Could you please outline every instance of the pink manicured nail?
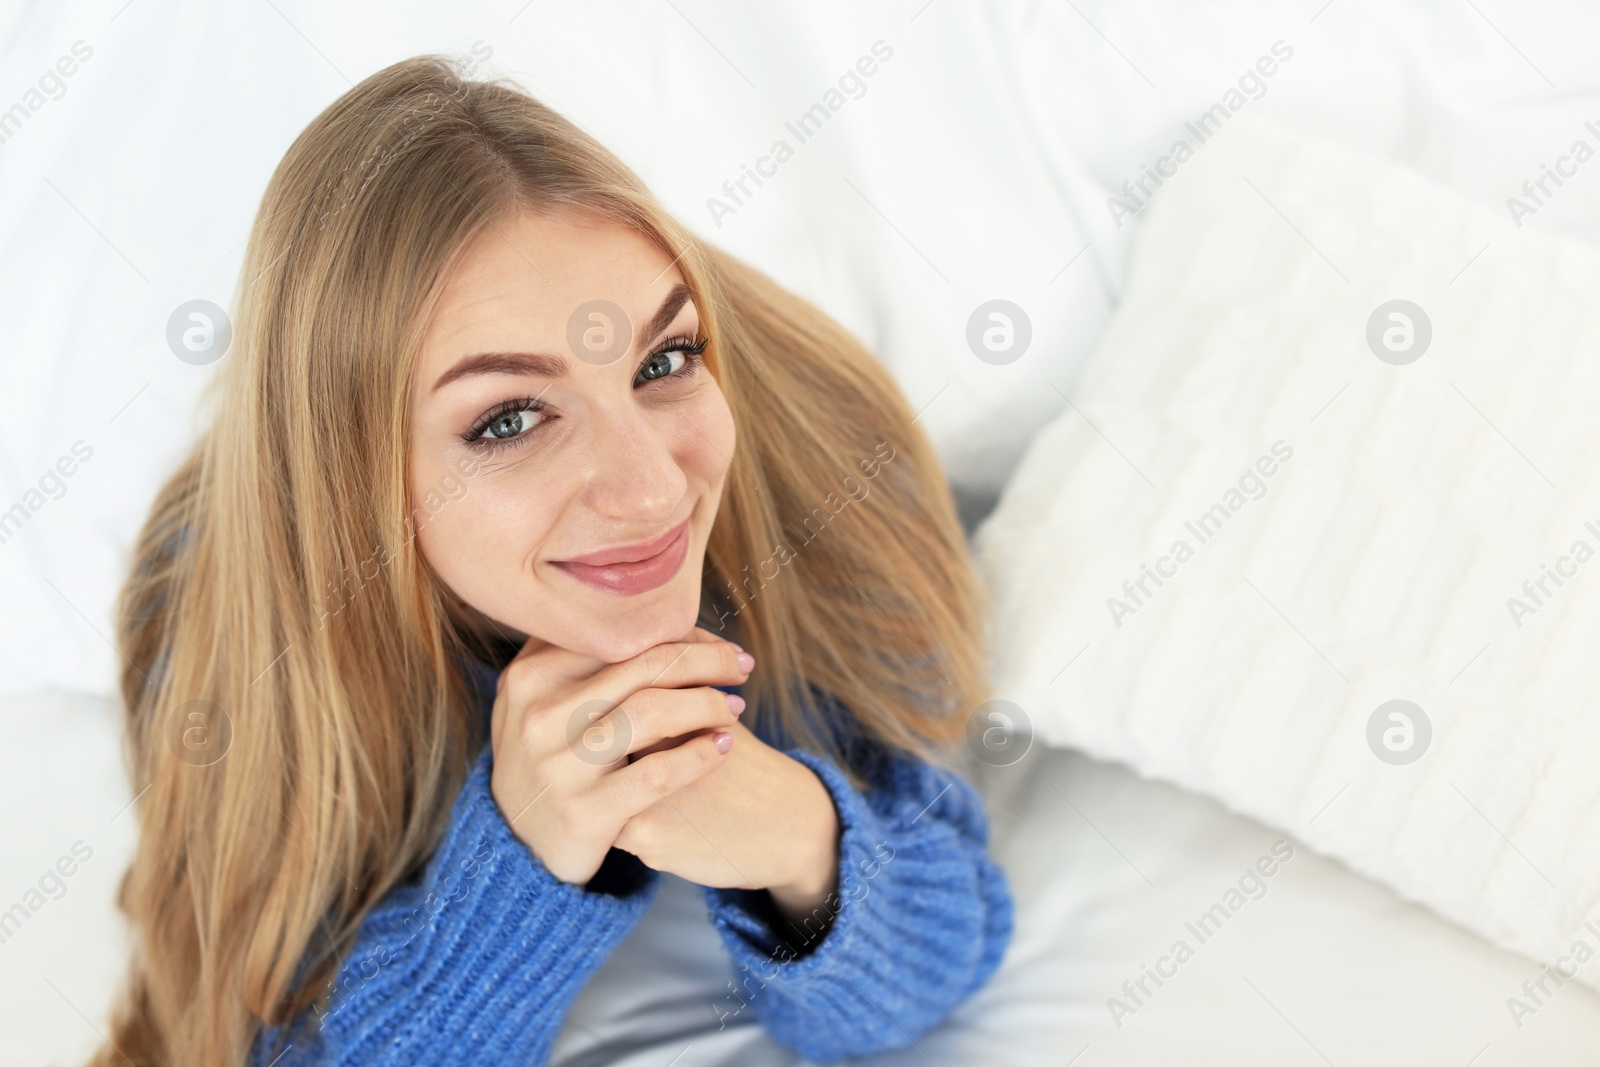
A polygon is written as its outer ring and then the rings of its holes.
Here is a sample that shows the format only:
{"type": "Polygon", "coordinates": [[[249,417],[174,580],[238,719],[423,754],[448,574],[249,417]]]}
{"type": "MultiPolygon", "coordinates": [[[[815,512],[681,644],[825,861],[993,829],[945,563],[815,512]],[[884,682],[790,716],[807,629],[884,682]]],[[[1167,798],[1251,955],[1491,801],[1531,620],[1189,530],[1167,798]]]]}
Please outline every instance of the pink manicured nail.
{"type": "Polygon", "coordinates": [[[741,695],[728,693],[730,694],[725,694],[732,713],[736,716],[740,715],[746,706],[746,701],[741,695]]]}
{"type": "Polygon", "coordinates": [[[753,656],[742,650],[737,654],[737,662],[741,671],[748,673],[753,669],[755,662],[753,656]]]}
{"type": "Polygon", "coordinates": [[[719,752],[726,754],[730,750],[734,739],[732,733],[721,731],[714,733],[713,740],[715,745],[719,752]]]}

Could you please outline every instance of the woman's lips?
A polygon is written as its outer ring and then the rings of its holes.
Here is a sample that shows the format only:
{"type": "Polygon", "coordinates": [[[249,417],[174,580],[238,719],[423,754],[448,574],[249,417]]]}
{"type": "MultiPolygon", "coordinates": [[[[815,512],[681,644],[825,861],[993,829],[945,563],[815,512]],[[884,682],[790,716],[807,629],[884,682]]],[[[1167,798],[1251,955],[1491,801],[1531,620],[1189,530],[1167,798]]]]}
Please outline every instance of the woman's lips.
{"type": "Polygon", "coordinates": [[[553,561],[553,565],[580,581],[600,590],[626,596],[636,595],[660,587],[675,576],[686,557],[689,524],[687,519],[682,522],[663,547],[653,555],[636,561],[597,564],[574,561],[553,561]]]}

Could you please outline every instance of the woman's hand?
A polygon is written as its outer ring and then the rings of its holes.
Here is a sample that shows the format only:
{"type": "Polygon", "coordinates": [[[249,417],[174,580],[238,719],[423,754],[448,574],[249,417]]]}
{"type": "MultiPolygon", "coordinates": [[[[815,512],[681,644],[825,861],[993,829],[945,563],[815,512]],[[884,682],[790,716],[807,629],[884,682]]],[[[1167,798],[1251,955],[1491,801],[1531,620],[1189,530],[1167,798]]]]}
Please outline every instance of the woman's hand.
{"type": "MultiPolygon", "coordinates": [[[[741,724],[735,724],[733,748],[719,766],[631,817],[614,843],[652,867],[709,887],[768,888],[781,912],[796,922],[813,914],[837,886],[839,823],[830,794],[810,768],[768,745],[741,724]]],[[[689,738],[683,745],[700,744],[701,738],[689,738]]]]}
{"type": "Polygon", "coordinates": [[[709,774],[729,758],[716,744],[716,736],[736,726],[735,702],[711,686],[740,684],[749,674],[738,661],[750,659],[729,643],[705,634],[692,641],[659,644],[629,660],[596,668],[593,660],[547,644],[532,652],[533,641],[502,671],[490,722],[494,756],[490,791],[511,828],[557,879],[580,885],[590,880],[630,819],[709,774]],[[698,731],[695,737],[672,747],[653,750],[630,763],[628,757],[667,738],[698,731]]]}

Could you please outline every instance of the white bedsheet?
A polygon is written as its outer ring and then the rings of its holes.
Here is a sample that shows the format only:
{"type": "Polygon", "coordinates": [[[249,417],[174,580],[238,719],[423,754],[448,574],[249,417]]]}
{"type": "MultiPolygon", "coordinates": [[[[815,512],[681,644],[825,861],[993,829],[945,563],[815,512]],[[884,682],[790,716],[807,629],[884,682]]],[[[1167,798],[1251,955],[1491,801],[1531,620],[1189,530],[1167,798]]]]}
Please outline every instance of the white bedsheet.
{"type": "MultiPolygon", "coordinates": [[[[1600,995],[1569,983],[1516,1025],[1506,1003],[1540,967],[1488,944],[1301,847],[1203,945],[1185,927],[1218,902],[1281,836],[1203,799],[1071,752],[1040,748],[1014,767],[975,769],[993,819],[992,852],[1008,870],[1018,904],[1016,937],[996,977],[942,1025],[907,1049],[868,1060],[872,1067],[968,1067],[974,1065],[1277,1067],[1331,1063],[1344,1067],[1509,1067],[1592,1064],[1600,1041],[1600,995]],[[1195,952],[1128,1017],[1118,1029],[1106,1004],[1159,959],[1182,937],[1195,952]]],[[[0,1066],[79,1063],[97,1041],[128,947],[113,905],[114,887],[131,851],[135,824],[117,754],[119,722],[108,702],[80,695],[0,700],[7,745],[0,749],[0,810],[8,814],[0,873],[0,908],[18,902],[44,869],[82,840],[94,855],[0,950],[0,1066]]],[[[560,1067],[794,1067],[801,1062],[746,1018],[719,1032],[715,1010],[730,970],[693,885],[669,878],[645,918],[582,991],[557,1046],[560,1067]]]]}

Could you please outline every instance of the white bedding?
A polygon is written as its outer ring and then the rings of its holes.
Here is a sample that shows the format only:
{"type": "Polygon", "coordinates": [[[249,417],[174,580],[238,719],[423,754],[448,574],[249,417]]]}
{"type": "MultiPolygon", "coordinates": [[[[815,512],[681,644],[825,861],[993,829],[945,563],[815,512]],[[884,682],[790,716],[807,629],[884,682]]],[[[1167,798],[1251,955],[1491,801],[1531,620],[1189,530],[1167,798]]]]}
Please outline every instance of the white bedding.
{"type": "MultiPolygon", "coordinates": [[[[1202,945],[1185,926],[1219,903],[1282,836],[1205,800],[1075,753],[1037,748],[1016,766],[972,769],[992,811],[992,852],[1007,868],[1018,904],[1015,940],[996,977],[948,1021],[904,1050],[865,1061],[876,1067],[968,1067],[975,1065],[1273,1067],[1330,1062],[1345,1067],[1516,1067],[1531,1063],[1582,1067],[1600,1046],[1600,995],[1573,983],[1559,989],[1518,1027],[1506,1005],[1540,970],[1300,846],[1202,945]],[[1106,1002],[1158,964],[1173,974],[1116,1027],[1106,1002]],[[1184,937],[1195,951],[1183,964],[1159,962],[1184,937]]],[[[62,694],[0,701],[8,743],[0,749],[0,810],[8,811],[0,903],[8,907],[78,840],[94,854],[0,949],[0,1066],[79,1063],[97,1040],[126,951],[112,896],[133,841],[134,822],[117,756],[117,717],[102,699],[62,694]]],[[[799,1062],[746,1019],[719,1032],[714,1011],[731,971],[692,885],[668,882],[640,924],[579,996],[556,1050],[561,1067],[795,1067],[799,1062]]]]}
{"type": "MultiPolygon", "coordinates": [[[[1036,431],[1057,414],[1123,290],[1125,254],[1143,216],[1115,226],[1106,199],[1167,150],[1188,120],[1220,100],[1277,40],[1295,52],[1243,108],[1395,158],[1496,208],[1600,112],[1600,68],[1591,60],[1600,14],[1592,5],[1441,4],[1435,0],[1234,0],[1201,6],[1181,0],[957,0],[749,5],[730,0],[615,0],[578,6],[501,0],[219,4],[199,0],[66,0],[0,7],[0,110],[12,106],[78,41],[94,53],[0,147],[0,292],[8,294],[0,369],[0,513],[12,508],[80,437],[95,455],[0,548],[0,691],[111,690],[117,661],[102,639],[127,550],[159,482],[195,435],[194,400],[210,371],[178,361],[163,339],[168,316],[188,299],[229,303],[251,217],[268,174],[299,129],[353,80],[417,51],[492,52],[484,72],[512,75],[615,149],[688,224],[810,297],[859,334],[891,367],[943,459],[970,520],[984,513],[1036,431]],[[895,54],[744,206],[715,226],[706,205],[880,38],[895,54]],[[1032,343],[1013,364],[976,360],[965,335],[972,311],[992,298],[1016,302],[1031,317],[1032,343]]],[[[1600,240],[1600,182],[1572,182],[1528,224],[1600,240]]]]}

